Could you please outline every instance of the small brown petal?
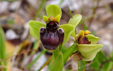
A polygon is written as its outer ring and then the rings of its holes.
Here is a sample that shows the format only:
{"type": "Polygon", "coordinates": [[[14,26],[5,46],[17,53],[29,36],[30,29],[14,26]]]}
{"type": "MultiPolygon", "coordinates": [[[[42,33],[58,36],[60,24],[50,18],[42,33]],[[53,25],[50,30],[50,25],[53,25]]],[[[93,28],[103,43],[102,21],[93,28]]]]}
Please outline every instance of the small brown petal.
{"type": "Polygon", "coordinates": [[[82,60],[81,54],[79,53],[73,55],[73,60],[75,61],[82,60]]]}

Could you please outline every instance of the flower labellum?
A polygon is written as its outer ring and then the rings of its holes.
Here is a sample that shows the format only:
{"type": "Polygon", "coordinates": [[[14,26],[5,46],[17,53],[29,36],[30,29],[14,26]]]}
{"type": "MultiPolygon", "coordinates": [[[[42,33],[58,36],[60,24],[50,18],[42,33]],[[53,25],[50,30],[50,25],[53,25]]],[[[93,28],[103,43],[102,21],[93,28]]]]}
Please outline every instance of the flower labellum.
{"type": "Polygon", "coordinates": [[[64,37],[64,30],[60,28],[59,27],[58,23],[54,21],[56,19],[54,17],[50,17],[48,20],[50,21],[46,24],[46,28],[42,27],[40,30],[40,38],[44,47],[49,50],[53,50],[57,49],[58,45],[61,44],[62,44],[64,37]]]}

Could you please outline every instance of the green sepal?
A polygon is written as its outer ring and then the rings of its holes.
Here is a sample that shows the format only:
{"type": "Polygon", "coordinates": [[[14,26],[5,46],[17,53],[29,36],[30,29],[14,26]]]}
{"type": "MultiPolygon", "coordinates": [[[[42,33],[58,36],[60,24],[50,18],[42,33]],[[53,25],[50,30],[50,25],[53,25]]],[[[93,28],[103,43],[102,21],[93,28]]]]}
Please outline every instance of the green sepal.
{"type": "Polygon", "coordinates": [[[51,66],[50,71],[62,71],[64,63],[63,62],[63,56],[62,52],[58,52],[58,55],[54,61],[54,62],[51,66]]]}
{"type": "Polygon", "coordinates": [[[90,34],[85,36],[87,37],[90,42],[91,40],[91,44],[95,44],[99,41],[99,37],[95,37],[94,35],[90,34]]]}
{"type": "MultiPolygon", "coordinates": [[[[75,29],[76,27],[79,23],[81,21],[82,17],[80,14],[78,14],[74,16],[69,20],[68,24],[70,24],[74,26],[75,29]]],[[[75,34],[76,30],[76,28],[73,33],[72,32],[71,36],[75,37],[76,33],[75,34]]]]}
{"type": "Polygon", "coordinates": [[[84,61],[90,61],[94,59],[96,55],[101,49],[103,46],[102,44],[77,44],[77,48],[78,50],[81,54],[84,61]]]}
{"type": "Polygon", "coordinates": [[[46,24],[43,23],[38,21],[30,21],[29,24],[30,29],[30,33],[34,38],[39,40],[40,38],[40,28],[42,27],[46,27],[46,24]]]}
{"type": "Polygon", "coordinates": [[[62,13],[60,7],[61,6],[50,4],[52,5],[47,5],[46,8],[47,17],[57,17],[55,16],[60,15],[61,18],[62,13]]]}
{"type": "Polygon", "coordinates": [[[43,18],[46,23],[49,22],[48,17],[47,16],[43,16],[43,18]]]}
{"type": "Polygon", "coordinates": [[[70,24],[74,26],[76,29],[76,27],[79,23],[81,21],[82,17],[80,14],[78,14],[74,16],[69,20],[68,24],[70,24]]]}
{"type": "Polygon", "coordinates": [[[64,30],[64,41],[62,42],[68,42],[69,38],[72,33],[73,31],[74,33],[74,26],[73,26],[69,24],[66,24],[58,26],[64,30]]]}

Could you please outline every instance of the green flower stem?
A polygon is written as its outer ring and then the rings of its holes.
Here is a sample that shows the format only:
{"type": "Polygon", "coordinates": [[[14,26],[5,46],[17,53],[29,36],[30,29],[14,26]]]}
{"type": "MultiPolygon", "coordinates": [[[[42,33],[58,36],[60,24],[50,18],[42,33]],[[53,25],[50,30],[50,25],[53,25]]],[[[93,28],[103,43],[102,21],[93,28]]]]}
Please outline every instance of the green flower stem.
{"type": "Polygon", "coordinates": [[[79,71],[79,61],[77,61],[78,67],[78,71],[79,71]]]}
{"type": "Polygon", "coordinates": [[[85,61],[81,60],[80,61],[80,71],[86,70],[85,69],[85,61]]]}
{"type": "Polygon", "coordinates": [[[41,56],[42,55],[48,50],[44,49],[32,62],[28,64],[26,68],[28,69],[38,60],[41,56]]]}
{"type": "Polygon", "coordinates": [[[58,47],[57,49],[53,51],[53,55],[54,59],[57,57],[58,53],[58,47]]]}
{"type": "Polygon", "coordinates": [[[60,44],[59,47],[59,51],[62,51],[62,44],[60,44]]]}
{"type": "Polygon", "coordinates": [[[85,61],[83,61],[83,68],[85,71],[85,61]]]}

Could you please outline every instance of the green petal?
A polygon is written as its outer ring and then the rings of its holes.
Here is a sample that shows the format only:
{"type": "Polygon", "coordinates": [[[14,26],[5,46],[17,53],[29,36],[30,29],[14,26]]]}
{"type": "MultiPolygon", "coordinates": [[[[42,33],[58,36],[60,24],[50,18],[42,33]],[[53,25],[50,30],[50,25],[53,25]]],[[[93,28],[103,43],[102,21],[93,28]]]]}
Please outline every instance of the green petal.
{"type": "Polygon", "coordinates": [[[50,70],[51,71],[62,71],[64,63],[63,60],[63,56],[62,52],[58,52],[58,55],[54,61],[54,62],[51,67],[50,70]]]}
{"type": "Polygon", "coordinates": [[[91,40],[91,44],[95,44],[99,41],[99,37],[95,37],[94,35],[90,34],[85,36],[87,37],[90,42],[91,40]]]}
{"type": "Polygon", "coordinates": [[[42,23],[43,22],[34,21],[30,21],[29,24],[30,29],[30,33],[34,38],[39,40],[40,38],[40,33],[39,35],[40,31],[39,33],[41,27],[46,27],[46,24],[42,23]]]}
{"type": "Polygon", "coordinates": [[[78,25],[82,18],[83,17],[79,14],[78,14],[74,16],[72,16],[74,17],[70,19],[68,23],[69,24],[73,25],[75,27],[78,25]]]}
{"type": "Polygon", "coordinates": [[[55,21],[59,23],[61,16],[62,15],[58,15],[55,17],[55,21]]]}
{"type": "Polygon", "coordinates": [[[48,21],[48,17],[47,16],[43,16],[44,21],[47,23],[48,21]]]}
{"type": "Polygon", "coordinates": [[[68,42],[69,38],[72,33],[73,31],[74,33],[74,26],[73,26],[69,24],[66,24],[58,26],[64,30],[64,42],[68,42]]]}
{"type": "Polygon", "coordinates": [[[51,4],[51,5],[46,6],[46,9],[47,17],[56,17],[58,15],[62,15],[62,13],[60,7],[61,6],[51,4]]]}
{"type": "Polygon", "coordinates": [[[90,61],[94,59],[96,55],[101,49],[103,46],[102,44],[78,44],[77,47],[78,51],[80,52],[82,56],[84,61],[90,61]]]}
{"type": "Polygon", "coordinates": [[[84,31],[82,30],[79,31],[79,35],[82,39],[84,36],[84,31]]]}

